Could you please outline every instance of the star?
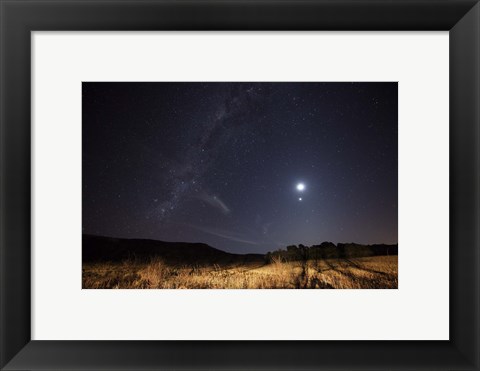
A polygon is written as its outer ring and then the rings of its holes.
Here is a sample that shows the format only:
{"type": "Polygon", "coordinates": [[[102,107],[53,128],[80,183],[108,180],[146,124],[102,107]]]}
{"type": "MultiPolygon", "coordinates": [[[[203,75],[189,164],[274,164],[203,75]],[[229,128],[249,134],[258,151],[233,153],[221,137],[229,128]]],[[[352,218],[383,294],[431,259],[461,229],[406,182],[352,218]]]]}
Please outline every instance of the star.
{"type": "Polygon", "coordinates": [[[302,201],[302,198],[301,197],[297,200],[302,201]]]}

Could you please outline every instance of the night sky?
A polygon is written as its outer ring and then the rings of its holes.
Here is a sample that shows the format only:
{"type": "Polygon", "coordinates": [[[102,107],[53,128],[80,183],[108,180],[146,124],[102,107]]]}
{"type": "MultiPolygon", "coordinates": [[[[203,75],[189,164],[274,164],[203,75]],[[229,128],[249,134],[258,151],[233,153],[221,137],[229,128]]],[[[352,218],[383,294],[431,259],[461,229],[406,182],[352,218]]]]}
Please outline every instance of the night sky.
{"type": "Polygon", "coordinates": [[[398,104],[397,83],[88,83],[82,85],[83,158],[83,233],[126,238],[144,238],[171,241],[202,242],[226,251],[239,253],[272,251],[293,244],[314,245],[322,242],[397,243],[398,157],[398,104]]]}

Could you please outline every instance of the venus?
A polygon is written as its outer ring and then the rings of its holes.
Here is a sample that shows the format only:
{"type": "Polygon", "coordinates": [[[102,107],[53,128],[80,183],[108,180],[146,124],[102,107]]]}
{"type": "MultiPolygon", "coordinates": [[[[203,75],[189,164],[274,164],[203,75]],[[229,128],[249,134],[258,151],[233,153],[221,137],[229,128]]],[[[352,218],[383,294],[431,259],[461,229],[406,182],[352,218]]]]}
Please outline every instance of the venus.
{"type": "Polygon", "coordinates": [[[302,183],[298,183],[296,187],[297,190],[299,191],[303,191],[305,189],[305,185],[302,183]]]}

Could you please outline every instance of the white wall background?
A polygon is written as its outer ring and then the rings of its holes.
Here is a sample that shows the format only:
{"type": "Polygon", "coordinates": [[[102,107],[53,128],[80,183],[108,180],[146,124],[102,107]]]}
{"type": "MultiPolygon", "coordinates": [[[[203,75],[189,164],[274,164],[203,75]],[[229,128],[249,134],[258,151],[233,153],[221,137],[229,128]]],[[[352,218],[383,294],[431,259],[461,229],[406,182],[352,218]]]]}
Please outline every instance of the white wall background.
{"type": "Polygon", "coordinates": [[[123,33],[71,32],[33,32],[32,37],[33,167],[32,338],[36,340],[67,339],[360,339],[448,339],[448,212],[448,32],[364,32],[360,33],[338,32],[141,32],[123,33]],[[81,81],[399,81],[399,290],[81,290],[81,81]],[[289,320],[292,312],[299,312],[294,321],[289,320]]]}

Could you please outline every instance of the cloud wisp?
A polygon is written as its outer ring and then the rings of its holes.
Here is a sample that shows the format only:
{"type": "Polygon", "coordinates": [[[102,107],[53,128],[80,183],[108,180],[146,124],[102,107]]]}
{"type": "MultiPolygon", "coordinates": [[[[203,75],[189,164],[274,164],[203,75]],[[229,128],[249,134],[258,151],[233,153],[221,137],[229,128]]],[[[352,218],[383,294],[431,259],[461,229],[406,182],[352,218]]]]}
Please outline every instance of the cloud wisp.
{"type": "Polygon", "coordinates": [[[232,241],[239,242],[252,245],[258,245],[258,242],[246,239],[242,235],[233,232],[220,229],[196,225],[191,225],[187,225],[192,228],[208,234],[212,235],[232,241]]]}

